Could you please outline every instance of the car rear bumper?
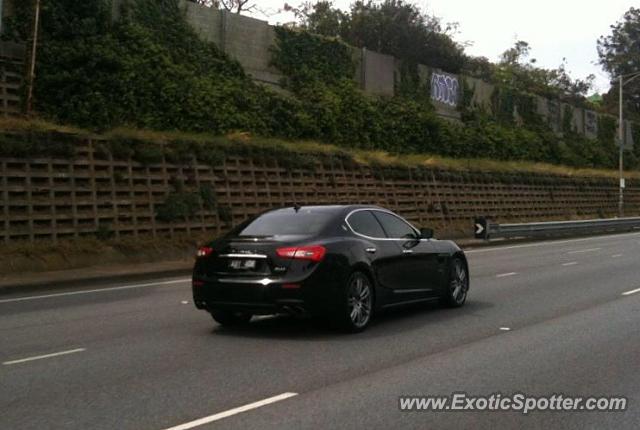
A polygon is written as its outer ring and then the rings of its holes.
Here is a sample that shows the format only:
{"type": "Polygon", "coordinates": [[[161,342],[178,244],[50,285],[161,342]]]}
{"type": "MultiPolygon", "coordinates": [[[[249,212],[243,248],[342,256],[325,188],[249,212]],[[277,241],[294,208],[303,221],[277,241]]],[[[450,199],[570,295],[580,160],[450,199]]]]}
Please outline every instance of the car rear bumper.
{"type": "Polygon", "coordinates": [[[303,300],[291,300],[289,301],[277,301],[273,303],[236,302],[224,301],[216,301],[196,302],[196,307],[209,311],[216,310],[226,310],[247,312],[256,315],[267,315],[284,313],[297,315],[302,314],[311,313],[303,300]]]}
{"type": "Polygon", "coordinates": [[[305,313],[316,314],[325,313],[337,305],[339,282],[333,275],[328,277],[316,272],[311,276],[299,282],[284,280],[262,279],[194,278],[193,291],[194,304],[198,309],[213,310],[225,309],[250,312],[256,314],[290,313],[295,314],[305,313]]]}

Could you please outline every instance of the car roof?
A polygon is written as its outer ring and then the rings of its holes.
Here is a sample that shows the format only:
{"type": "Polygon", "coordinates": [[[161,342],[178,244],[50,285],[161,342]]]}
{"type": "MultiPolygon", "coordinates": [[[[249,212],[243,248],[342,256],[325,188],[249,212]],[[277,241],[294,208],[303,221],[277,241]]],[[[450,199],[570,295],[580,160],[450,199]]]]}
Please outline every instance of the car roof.
{"type": "MultiPolygon", "coordinates": [[[[359,209],[375,209],[388,210],[384,208],[376,205],[353,204],[349,205],[334,205],[328,204],[324,205],[300,205],[296,208],[324,212],[344,213],[359,209]]],[[[268,212],[290,209],[295,209],[297,206],[286,206],[271,210],[268,212]]]]}

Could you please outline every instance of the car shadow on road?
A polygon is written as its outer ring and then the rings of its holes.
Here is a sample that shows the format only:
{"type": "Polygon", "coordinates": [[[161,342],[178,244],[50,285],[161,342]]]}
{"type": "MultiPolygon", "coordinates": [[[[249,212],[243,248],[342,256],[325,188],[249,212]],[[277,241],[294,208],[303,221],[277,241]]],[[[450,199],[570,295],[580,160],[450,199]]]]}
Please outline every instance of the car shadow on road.
{"type": "Polygon", "coordinates": [[[464,307],[452,309],[443,307],[436,302],[432,303],[414,305],[382,311],[378,313],[365,332],[354,334],[346,333],[332,327],[326,320],[321,318],[303,317],[295,317],[287,315],[254,318],[249,324],[236,327],[223,327],[216,324],[211,332],[215,336],[222,336],[256,338],[268,338],[307,341],[320,341],[330,339],[354,340],[359,339],[368,339],[425,328],[463,318],[476,318],[484,311],[492,307],[492,303],[473,300],[469,300],[464,307]]]}

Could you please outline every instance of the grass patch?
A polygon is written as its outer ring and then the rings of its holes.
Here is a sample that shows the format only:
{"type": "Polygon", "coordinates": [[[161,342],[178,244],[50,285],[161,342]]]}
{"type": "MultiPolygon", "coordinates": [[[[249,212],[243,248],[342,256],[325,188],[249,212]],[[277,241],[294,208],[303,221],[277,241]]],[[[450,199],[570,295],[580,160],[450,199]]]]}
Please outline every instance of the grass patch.
{"type": "Polygon", "coordinates": [[[90,236],[73,239],[59,240],[56,244],[49,240],[40,240],[33,243],[23,242],[16,242],[3,245],[0,249],[0,275],[12,275],[23,272],[34,272],[64,270],[96,266],[107,266],[111,264],[130,264],[178,260],[187,260],[191,258],[198,246],[211,240],[212,234],[195,234],[191,236],[179,235],[172,238],[147,236],[100,239],[90,236]]]}
{"type": "Polygon", "coordinates": [[[58,124],[41,119],[29,119],[29,120],[19,117],[0,117],[0,130],[7,131],[13,131],[17,132],[21,131],[28,132],[46,132],[79,135],[88,137],[95,136],[95,134],[87,130],[75,127],[58,124]]]}
{"type": "MultiPolygon", "coordinates": [[[[187,162],[190,155],[197,156],[201,162],[213,165],[222,163],[226,156],[252,156],[258,158],[270,157],[276,159],[285,167],[312,168],[314,163],[324,157],[335,157],[347,162],[355,162],[362,165],[413,168],[419,167],[457,171],[474,171],[504,173],[527,173],[573,177],[618,178],[618,170],[586,168],[576,168],[560,165],[522,161],[505,161],[477,158],[453,158],[423,154],[394,154],[384,151],[371,151],[351,149],[314,141],[294,141],[256,136],[242,132],[231,133],[224,136],[217,136],[206,133],[194,133],[174,131],[156,131],[121,127],[98,135],[87,130],[56,124],[42,120],[27,120],[19,118],[0,118],[0,130],[17,132],[28,131],[70,134],[114,143],[115,148],[134,142],[139,145],[138,152],[140,161],[151,163],[160,159],[158,150],[153,151],[154,145],[164,147],[166,159],[171,162],[187,162]]],[[[136,155],[136,150],[128,147],[126,151],[115,151],[115,158],[136,155]]],[[[640,171],[626,171],[624,175],[628,178],[640,178],[640,171]]]]}

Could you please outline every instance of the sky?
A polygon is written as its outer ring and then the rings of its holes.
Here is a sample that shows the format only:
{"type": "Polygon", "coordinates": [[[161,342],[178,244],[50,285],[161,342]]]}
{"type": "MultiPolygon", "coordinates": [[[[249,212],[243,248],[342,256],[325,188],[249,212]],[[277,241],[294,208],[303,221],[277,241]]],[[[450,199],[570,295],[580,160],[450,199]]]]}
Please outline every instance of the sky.
{"type": "MultiPolygon", "coordinates": [[[[496,61],[501,53],[513,45],[516,40],[526,40],[531,46],[531,58],[536,58],[538,67],[557,68],[566,57],[567,67],[572,77],[583,79],[593,73],[596,77],[594,92],[606,92],[609,87],[609,77],[597,63],[597,39],[602,35],[609,34],[611,25],[622,19],[623,14],[635,3],[627,0],[536,0],[532,1],[510,0],[409,0],[428,13],[440,17],[443,22],[458,22],[460,31],[454,37],[456,41],[473,43],[465,49],[470,55],[487,57],[490,61],[496,61]]],[[[285,0],[257,0],[259,7],[267,12],[268,17],[256,13],[257,18],[267,19],[273,24],[294,21],[293,14],[275,13],[283,8],[285,0]]],[[[334,0],[334,5],[345,11],[353,0],[334,0]]],[[[302,0],[286,0],[296,7],[302,0]]]]}

